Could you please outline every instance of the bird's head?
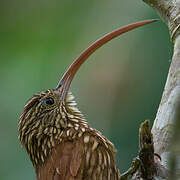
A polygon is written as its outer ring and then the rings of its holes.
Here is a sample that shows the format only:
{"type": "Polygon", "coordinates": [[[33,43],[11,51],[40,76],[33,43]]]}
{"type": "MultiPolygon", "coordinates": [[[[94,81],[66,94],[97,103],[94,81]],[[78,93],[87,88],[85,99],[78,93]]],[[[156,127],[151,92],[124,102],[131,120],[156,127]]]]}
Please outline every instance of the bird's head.
{"type": "Polygon", "coordinates": [[[45,159],[51,151],[52,148],[58,143],[66,139],[72,140],[74,135],[78,133],[81,124],[82,126],[87,127],[87,123],[84,119],[83,116],[76,106],[73,95],[69,91],[63,101],[61,98],[61,92],[57,89],[53,89],[51,90],[43,91],[39,94],[35,94],[26,104],[23,112],[20,118],[19,125],[19,138],[22,144],[26,149],[32,161],[34,166],[43,163],[45,159]],[[67,134],[68,130],[70,132],[67,134]]]}

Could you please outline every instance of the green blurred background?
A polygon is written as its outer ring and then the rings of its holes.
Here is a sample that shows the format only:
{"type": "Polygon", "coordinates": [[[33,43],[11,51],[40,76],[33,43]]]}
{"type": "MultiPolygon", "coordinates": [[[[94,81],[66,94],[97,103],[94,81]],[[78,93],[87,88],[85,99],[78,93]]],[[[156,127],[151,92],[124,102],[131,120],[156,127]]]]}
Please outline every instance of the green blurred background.
{"type": "MultiPolygon", "coordinates": [[[[140,0],[105,0],[101,1],[93,0],[88,1],[82,0],[60,0],[62,1],[48,0],[34,1],[0,0],[0,94],[1,98],[0,119],[0,180],[10,180],[14,179],[21,180],[30,180],[35,179],[35,173],[28,157],[25,151],[21,146],[18,140],[18,119],[23,109],[24,104],[33,94],[45,89],[54,88],[57,84],[60,78],[67,68],[78,55],[96,39],[118,27],[140,20],[152,18],[157,18],[156,13],[149,7],[140,0]]],[[[172,53],[172,47],[170,43],[167,27],[161,22],[142,27],[122,36],[112,41],[92,55],[79,71],[71,86],[71,90],[75,96],[80,109],[84,114],[90,125],[99,130],[114,143],[118,151],[117,155],[119,167],[121,172],[125,171],[129,167],[132,160],[136,155],[138,150],[138,129],[141,122],[146,119],[150,119],[152,124],[160,101],[168,70],[172,53]]]]}

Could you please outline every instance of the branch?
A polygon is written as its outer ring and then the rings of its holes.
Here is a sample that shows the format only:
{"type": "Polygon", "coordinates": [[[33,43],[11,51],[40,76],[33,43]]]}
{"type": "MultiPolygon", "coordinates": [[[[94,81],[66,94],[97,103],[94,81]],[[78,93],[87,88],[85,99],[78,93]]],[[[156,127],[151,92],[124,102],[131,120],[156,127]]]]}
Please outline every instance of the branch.
{"type": "MultiPolygon", "coordinates": [[[[148,4],[155,9],[167,25],[169,29],[171,39],[174,44],[174,51],[171,64],[168,75],[165,87],[159,107],[156,118],[154,122],[152,130],[154,142],[154,147],[155,153],[159,154],[162,158],[162,162],[161,162],[164,167],[168,168],[167,164],[168,158],[170,151],[169,147],[173,133],[173,126],[176,118],[177,112],[180,108],[177,108],[179,102],[180,94],[180,27],[180,0],[143,0],[148,4]]],[[[176,170],[180,169],[180,163],[176,170]]],[[[177,132],[180,133],[180,131],[177,132]]]]}
{"type": "Polygon", "coordinates": [[[176,108],[175,123],[175,125],[173,129],[173,136],[170,146],[171,144],[170,149],[170,153],[171,151],[169,159],[170,171],[170,175],[169,180],[173,180],[178,179],[179,176],[180,178],[180,167],[179,169],[180,161],[180,97],[178,97],[178,104],[176,108]]]}
{"type": "Polygon", "coordinates": [[[162,19],[167,25],[169,29],[171,38],[173,41],[174,42],[177,37],[180,33],[179,29],[180,23],[180,1],[178,0],[142,0],[156,10],[156,12],[160,15],[162,19]]]}
{"type": "Polygon", "coordinates": [[[149,121],[147,120],[141,124],[141,125],[139,129],[139,154],[133,161],[131,166],[126,172],[121,175],[120,180],[141,180],[139,179],[146,180],[156,180],[161,179],[165,180],[167,179],[169,175],[169,171],[160,164],[161,158],[159,155],[154,153],[154,147],[153,136],[150,129],[149,121]]]}

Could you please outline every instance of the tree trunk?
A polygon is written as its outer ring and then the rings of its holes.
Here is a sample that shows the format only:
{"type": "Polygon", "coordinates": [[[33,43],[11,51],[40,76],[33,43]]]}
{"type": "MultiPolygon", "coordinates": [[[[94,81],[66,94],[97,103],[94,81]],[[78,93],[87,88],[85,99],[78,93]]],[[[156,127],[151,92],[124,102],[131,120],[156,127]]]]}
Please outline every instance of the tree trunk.
{"type": "Polygon", "coordinates": [[[150,130],[148,120],[141,124],[139,135],[140,147],[138,159],[134,160],[131,168],[121,178],[128,179],[131,175],[131,179],[167,179],[171,180],[180,179],[180,27],[180,0],[144,0],[148,5],[155,9],[162,19],[167,25],[169,29],[171,40],[174,46],[174,50],[172,60],[167,79],[166,83],[162,97],[154,123],[151,132],[150,130]]]}

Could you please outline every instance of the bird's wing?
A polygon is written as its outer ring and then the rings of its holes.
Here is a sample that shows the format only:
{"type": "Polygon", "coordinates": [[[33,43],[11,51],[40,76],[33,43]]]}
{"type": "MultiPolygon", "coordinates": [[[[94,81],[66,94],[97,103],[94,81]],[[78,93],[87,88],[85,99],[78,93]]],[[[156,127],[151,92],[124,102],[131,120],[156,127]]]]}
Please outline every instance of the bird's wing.
{"type": "MultiPolygon", "coordinates": [[[[103,144],[101,140],[96,137],[92,136],[85,136],[73,141],[66,141],[56,146],[44,166],[42,166],[39,172],[39,178],[36,180],[118,180],[120,175],[117,166],[115,159],[114,152],[108,144],[103,144]]],[[[38,178],[38,172],[37,175],[38,178]]]]}
{"type": "Polygon", "coordinates": [[[81,143],[78,142],[80,141],[71,142],[67,141],[60,145],[57,149],[57,154],[59,154],[59,158],[56,163],[56,171],[54,176],[54,180],[73,180],[78,179],[80,180],[82,176],[82,166],[83,152],[83,148],[81,143]],[[60,153],[58,153],[58,150],[60,150],[60,153]]]}
{"type": "Polygon", "coordinates": [[[37,173],[37,180],[81,180],[83,175],[83,162],[82,164],[83,157],[83,153],[84,153],[82,145],[79,141],[65,141],[67,142],[63,142],[55,147],[52,152],[51,156],[47,159],[46,164],[41,167],[37,173]]]}

